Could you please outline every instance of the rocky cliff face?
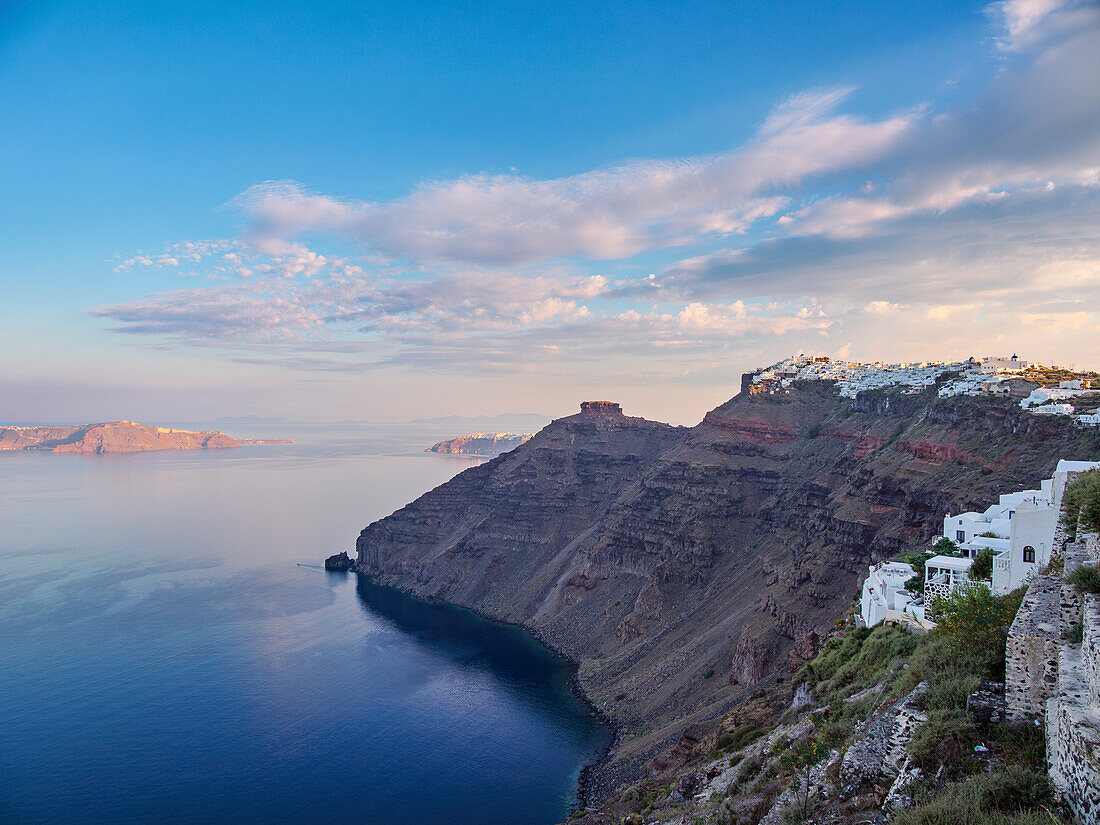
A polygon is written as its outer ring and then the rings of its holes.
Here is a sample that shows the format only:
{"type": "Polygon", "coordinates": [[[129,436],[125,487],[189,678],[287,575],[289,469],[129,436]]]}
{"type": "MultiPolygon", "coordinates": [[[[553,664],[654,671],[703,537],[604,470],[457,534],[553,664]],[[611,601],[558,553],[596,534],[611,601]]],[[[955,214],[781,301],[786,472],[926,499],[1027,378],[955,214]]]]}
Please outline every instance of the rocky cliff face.
{"type": "Polygon", "coordinates": [[[237,448],[240,443],[218,431],[190,431],[156,427],[128,421],[74,426],[46,427],[0,427],[0,450],[42,450],[55,453],[106,454],[169,450],[237,448]]]}
{"type": "Polygon", "coordinates": [[[436,443],[426,450],[428,452],[485,456],[495,456],[513,449],[529,440],[533,437],[534,433],[474,433],[468,435],[464,435],[436,443]]]}
{"type": "Polygon", "coordinates": [[[1000,492],[1025,487],[1050,474],[1059,457],[1100,457],[1100,439],[1054,417],[1028,416],[1006,400],[863,393],[855,402],[838,398],[831,384],[802,384],[780,395],[740,395],[712,411],[693,429],[676,428],[622,415],[614,405],[602,405],[554,422],[521,447],[460,475],[362,532],[357,543],[359,572],[423,597],[464,604],[493,617],[520,623],[580,663],[579,678],[589,696],[624,732],[602,775],[605,788],[638,774],[655,755],[666,753],[690,725],[709,723],[816,653],[817,639],[850,605],[867,564],[923,543],[939,532],[944,512],[985,507],[1000,492]]]}

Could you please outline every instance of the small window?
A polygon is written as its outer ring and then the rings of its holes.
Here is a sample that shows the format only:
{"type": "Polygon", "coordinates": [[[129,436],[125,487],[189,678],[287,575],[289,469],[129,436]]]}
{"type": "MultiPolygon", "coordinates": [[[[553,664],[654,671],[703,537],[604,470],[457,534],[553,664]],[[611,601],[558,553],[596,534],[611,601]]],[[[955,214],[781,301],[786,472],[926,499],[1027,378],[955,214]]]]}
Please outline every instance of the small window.
{"type": "Polygon", "coordinates": [[[1024,547],[1023,552],[1023,561],[1026,563],[1034,563],[1036,559],[1035,548],[1029,545],[1024,547]]]}
{"type": "Polygon", "coordinates": [[[960,543],[965,542],[966,538],[965,530],[957,530],[956,535],[956,541],[960,543]]]}

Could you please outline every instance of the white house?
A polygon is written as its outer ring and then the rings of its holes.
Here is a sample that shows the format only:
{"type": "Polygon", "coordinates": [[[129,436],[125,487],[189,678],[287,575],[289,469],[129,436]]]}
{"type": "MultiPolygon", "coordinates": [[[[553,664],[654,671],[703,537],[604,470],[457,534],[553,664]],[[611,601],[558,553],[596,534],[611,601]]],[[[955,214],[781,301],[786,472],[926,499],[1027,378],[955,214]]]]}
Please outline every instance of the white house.
{"type": "Polygon", "coordinates": [[[1033,414],[1060,415],[1073,415],[1075,410],[1073,406],[1069,404],[1059,403],[1051,403],[1029,408],[1029,412],[1033,414]]]}
{"type": "MultiPolygon", "coordinates": [[[[1055,550],[1055,534],[1065,488],[1074,475],[1100,466],[1100,462],[1087,462],[1060,460],[1052,478],[1042,481],[1039,490],[1027,490],[1000,495],[997,503],[981,513],[971,512],[946,516],[944,520],[944,535],[956,542],[971,560],[983,549],[992,549],[995,553],[991,584],[994,593],[1004,594],[1024,585],[1036,571],[1048,565],[1055,550]]],[[[958,580],[944,575],[939,584],[946,585],[958,580]]],[[[944,573],[948,565],[937,565],[937,574],[944,573]]],[[[953,557],[938,557],[931,562],[953,557]]],[[[931,581],[933,576],[927,575],[926,580],[931,581]]],[[[933,589],[938,593],[943,587],[933,589]]]]}
{"type": "Polygon", "coordinates": [[[968,581],[970,568],[973,563],[973,559],[956,556],[949,556],[939,555],[928,560],[925,565],[925,581],[924,598],[926,604],[931,604],[935,599],[944,597],[968,581]]]}
{"type": "Polygon", "coordinates": [[[980,549],[987,547],[997,550],[1005,549],[1007,545],[999,543],[991,539],[1009,540],[1011,536],[1012,522],[1016,508],[1025,503],[1038,504],[1051,502],[1053,479],[1042,482],[1040,490],[1027,490],[998,496],[998,503],[990,506],[982,513],[972,512],[945,516],[943,524],[943,534],[961,547],[973,551],[968,554],[973,558],[980,549]]]}
{"type": "Polygon", "coordinates": [[[1009,548],[995,557],[993,566],[992,585],[993,592],[1000,594],[1009,592],[1023,585],[1035,572],[1049,564],[1052,554],[1057,512],[1051,501],[1027,503],[1019,504],[1014,513],[1009,548]]]}
{"type": "Polygon", "coordinates": [[[1029,365],[1027,361],[1020,358],[1014,354],[1010,357],[996,356],[988,356],[981,359],[979,367],[979,371],[983,373],[1012,372],[1025,370],[1029,365]]]}
{"type": "MultiPolygon", "coordinates": [[[[905,589],[905,582],[914,577],[916,573],[911,565],[901,562],[891,562],[887,561],[870,567],[862,589],[860,615],[865,626],[871,627],[883,621],[892,613],[904,613],[914,600],[915,596],[905,589]]],[[[920,612],[923,619],[923,608],[920,612]]]]}
{"type": "MultiPolygon", "coordinates": [[[[1037,412],[1040,406],[1054,405],[1085,393],[1086,391],[1079,388],[1039,388],[1034,390],[1025,398],[1020,401],[1021,409],[1029,409],[1033,412],[1037,412]]],[[[1067,383],[1081,383],[1079,382],[1063,382],[1067,383]]]]}

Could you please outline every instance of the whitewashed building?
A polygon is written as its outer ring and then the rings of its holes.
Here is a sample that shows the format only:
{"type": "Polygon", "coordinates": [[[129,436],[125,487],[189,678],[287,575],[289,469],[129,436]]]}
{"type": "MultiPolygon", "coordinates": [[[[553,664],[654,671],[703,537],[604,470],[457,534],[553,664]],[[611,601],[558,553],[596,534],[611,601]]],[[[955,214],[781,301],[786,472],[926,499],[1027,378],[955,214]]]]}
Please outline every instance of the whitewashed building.
{"type": "Polygon", "coordinates": [[[1062,496],[1069,479],[1077,473],[1100,467],[1100,463],[1060,460],[1052,478],[1042,481],[1039,490],[1027,490],[1000,495],[998,502],[981,513],[971,512],[946,516],[944,520],[944,535],[956,543],[973,560],[982,549],[992,549],[995,554],[991,582],[993,593],[1004,594],[1022,586],[1039,570],[1048,565],[1055,550],[1055,537],[1062,496]]]}
{"type": "Polygon", "coordinates": [[[951,592],[969,581],[969,570],[973,563],[972,559],[959,556],[938,555],[928,560],[925,565],[925,578],[924,599],[926,604],[933,604],[936,599],[945,597],[951,592]]]}
{"type": "MultiPolygon", "coordinates": [[[[1034,390],[1025,398],[1020,401],[1021,409],[1028,409],[1035,413],[1040,406],[1055,405],[1066,402],[1070,399],[1087,393],[1089,391],[1078,388],[1069,388],[1060,387],[1056,388],[1039,388],[1034,390]]],[[[1080,384],[1080,382],[1061,382],[1065,383],[1075,383],[1080,384]]]]}
{"type": "MultiPolygon", "coordinates": [[[[864,625],[870,627],[880,623],[896,614],[904,614],[906,610],[915,600],[915,595],[905,589],[905,582],[917,575],[912,566],[906,563],[886,561],[870,567],[862,588],[860,615],[864,625]]],[[[923,619],[923,609],[919,612],[923,619]]]]}

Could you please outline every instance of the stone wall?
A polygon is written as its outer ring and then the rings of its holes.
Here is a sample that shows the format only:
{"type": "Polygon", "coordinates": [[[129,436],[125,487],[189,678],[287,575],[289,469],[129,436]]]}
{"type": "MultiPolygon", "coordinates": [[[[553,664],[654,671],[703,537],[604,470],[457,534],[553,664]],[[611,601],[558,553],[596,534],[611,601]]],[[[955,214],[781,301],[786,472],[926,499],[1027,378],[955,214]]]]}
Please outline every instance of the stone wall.
{"type": "Polygon", "coordinates": [[[906,746],[915,728],[928,717],[918,708],[917,698],[927,690],[927,685],[922,682],[909,694],[890,705],[870,721],[857,739],[844,754],[839,773],[840,782],[845,785],[858,785],[887,778],[892,782],[903,767],[907,757],[906,746]]]}
{"type": "Polygon", "coordinates": [[[1047,703],[1047,741],[1050,777],[1073,813],[1076,820],[1084,825],[1098,825],[1100,821],[1100,709],[1097,704],[1097,660],[1100,656],[1100,596],[1090,595],[1085,598],[1084,611],[1085,633],[1082,645],[1062,645],[1059,666],[1059,691],[1047,703]]]}
{"type": "Polygon", "coordinates": [[[1047,700],[1057,691],[1058,677],[1058,659],[1061,634],[1061,619],[1060,615],[1062,582],[1058,576],[1037,576],[1032,581],[1010,629],[1006,645],[1006,709],[1009,719],[1017,720],[1042,717],[1045,711],[1047,700]]]}
{"type": "MultiPolygon", "coordinates": [[[[1056,682],[1045,705],[1046,731],[1049,771],[1052,780],[1080,825],[1100,825],[1100,594],[1083,594],[1064,582],[1059,582],[1057,609],[1058,613],[1059,635],[1056,648],[1056,682]],[[1080,645],[1062,640],[1062,634],[1067,634],[1079,621],[1082,625],[1082,639],[1080,645]]],[[[1082,532],[1075,542],[1065,544],[1065,570],[1067,574],[1080,565],[1096,563],[1100,558],[1100,537],[1082,532]]]]}

